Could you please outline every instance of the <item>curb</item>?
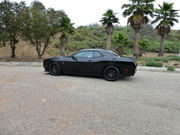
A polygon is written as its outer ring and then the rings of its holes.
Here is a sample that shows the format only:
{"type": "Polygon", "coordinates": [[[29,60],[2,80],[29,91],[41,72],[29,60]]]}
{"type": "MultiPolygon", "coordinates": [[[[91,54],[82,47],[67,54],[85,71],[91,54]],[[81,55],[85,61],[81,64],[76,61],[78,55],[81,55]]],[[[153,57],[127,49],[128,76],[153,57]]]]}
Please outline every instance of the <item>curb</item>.
{"type": "MultiPolygon", "coordinates": [[[[42,67],[43,65],[43,63],[41,62],[0,62],[0,66],[21,66],[36,67],[42,67]]],[[[168,71],[166,67],[160,67],[162,68],[156,67],[152,67],[142,66],[138,66],[137,69],[137,71],[152,71],[167,72],[179,72],[180,74],[180,68],[175,68],[175,71],[168,71]]]]}
{"type": "Polygon", "coordinates": [[[39,67],[43,66],[43,63],[41,62],[0,62],[0,66],[28,66],[35,67],[39,67]]]}
{"type": "Polygon", "coordinates": [[[179,72],[180,74],[180,68],[175,68],[175,70],[173,71],[168,71],[166,67],[152,67],[142,66],[138,66],[137,69],[137,71],[154,71],[167,72],[179,72]]]}

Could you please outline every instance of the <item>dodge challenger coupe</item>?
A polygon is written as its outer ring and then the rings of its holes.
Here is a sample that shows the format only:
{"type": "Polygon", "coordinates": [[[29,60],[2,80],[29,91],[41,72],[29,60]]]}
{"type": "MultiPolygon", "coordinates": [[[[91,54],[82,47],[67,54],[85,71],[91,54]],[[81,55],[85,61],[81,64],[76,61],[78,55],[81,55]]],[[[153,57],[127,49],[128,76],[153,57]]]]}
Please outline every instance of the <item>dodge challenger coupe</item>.
{"type": "Polygon", "coordinates": [[[44,69],[52,75],[56,75],[55,76],[63,74],[67,74],[86,75],[92,75],[104,77],[106,80],[110,81],[114,81],[118,79],[119,77],[124,76],[132,76],[134,75],[136,71],[136,67],[135,58],[133,57],[134,58],[121,57],[115,53],[109,50],[97,49],[84,49],[77,52],[70,56],[61,56],[45,59],[43,62],[44,69]]]}

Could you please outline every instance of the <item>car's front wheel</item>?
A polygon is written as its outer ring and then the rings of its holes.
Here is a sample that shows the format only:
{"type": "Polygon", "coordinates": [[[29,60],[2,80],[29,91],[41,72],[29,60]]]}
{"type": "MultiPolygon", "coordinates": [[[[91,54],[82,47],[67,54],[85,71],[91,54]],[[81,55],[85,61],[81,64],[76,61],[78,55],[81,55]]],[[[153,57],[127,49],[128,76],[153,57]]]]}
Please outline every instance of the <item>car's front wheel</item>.
{"type": "Polygon", "coordinates": [[[59,64],[57,63],[51,63],[49,67],[49,70],[50,74],[56,76],[61,74],[61,68],[59,64]]]}
{"type": "Polygon", "coordinates": [[[104,78],[109,81],[115,81],[119,79],[120,73],[119,69],[117,67],[113,66],[107,66],[104,70],[104,78]]]}

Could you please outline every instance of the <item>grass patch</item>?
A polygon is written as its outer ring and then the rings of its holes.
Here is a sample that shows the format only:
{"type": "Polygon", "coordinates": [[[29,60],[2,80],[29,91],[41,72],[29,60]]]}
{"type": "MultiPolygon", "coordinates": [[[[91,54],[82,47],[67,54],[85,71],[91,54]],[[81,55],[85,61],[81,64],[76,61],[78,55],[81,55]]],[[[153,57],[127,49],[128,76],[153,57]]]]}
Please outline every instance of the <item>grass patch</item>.
{"type": "Polygon", "coordinates": [[[161,62],[151,61],[147,61],[146,64],[146,66],[153,67],[162,67],[163,65],[163,63],[161,62]]]}
{"type": "Polygon", "coordinates": [[[168,66],[167,69],[169,71],[174,71],[176,69],[172,66],[168,66]]]}
{"type": "Polygon", "coordinates": [[[167,56],[168,58],[173,57],[178,57],[175,55],[169,55],[167,56]]]}
{"type": "Polygon", "coordinates": [[[138,61],[147,61],[145,62],[150,61],[159,61],[168,63],[169,59],[170,58],[160,57],[156,57],[154,58],[139,58],[138,61]]]}

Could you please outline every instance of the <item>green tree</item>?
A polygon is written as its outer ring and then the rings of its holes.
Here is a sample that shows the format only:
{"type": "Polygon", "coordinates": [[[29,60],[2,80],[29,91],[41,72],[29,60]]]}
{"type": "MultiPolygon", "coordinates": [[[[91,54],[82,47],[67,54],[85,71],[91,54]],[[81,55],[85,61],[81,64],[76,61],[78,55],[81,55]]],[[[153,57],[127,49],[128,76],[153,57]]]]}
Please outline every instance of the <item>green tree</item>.
{"type": "Polygon", "coordinates": [[[47,14],[49,22],[52,27],[52,32],[51,30],[52,34],[53,35],[54,35],[60,31],[60,25],[63,17],[67,17],[67,16],[63,10],[54,10],[53,8],[49,8],[48,10],[47,8],[47,14]]]}
{"type": "Polygon", "coordinates": [[[0,47],[5,47],[6,46],[6,42],[10,39],[9,38],[8,34],[1,32],[0,33],[1,33],[0,36],[0,47]]]}
{"type": "Polygon", "coordinates": [[[11,57],[15,57],[15,53],[16,45],[18,42],[18,37],[20,36],[21,32],[21,28],[23,20],[23,19],[22,15],[27,7],[25,6],[25,2],[19,2],[21,3],[14,2],[10,2],[6,0],[5,0],[0,3],[0,28],[2,32],[0,37],[4,39],[0,39],[4,42],[3,44],[5,45],[5,42],[8,40],[10,42],[11,52],[11,57]]]}
{"type": "Polygon", "coordinates": [[[105,30],[107,35],[107,44],[106,49],[111,50],[111,38],[114,31],[114,28],[113,24],[115,23],[119,23],[119,19],[116,17],[116,13],[112,12],[114,11],[110,9],[106,11],[107,12],[103,14],[103,18],[99,21],[103,23],[102,24],[106,26],[105,30]]]}
{"type": "Polygon", "coordinates": [[[60,26],[60,31],[59,31],[61,34],[60,38],[58,39],[60,39],[61,47],[61,55],[64,56],[65,56],[65,45],[67,44],[68,40],[68,34],[72,34],[74,31],[73,22],[72,24],[70,18],[66,17],[68,16],[63,16],[60,22],[59,28],[60,26]]]}
{"type": "Polygon", "coordinates": [[[129,43],[130,43],[127,35],[122,33],[120,33],[116,34],[113,38],[113,42],[114,42],[113,46],[116,51],[117,51],[120,56],[122,56],[124,51],[124,48],[128,47],[129,43]]]}
{"type": "Polygon", "coordinates": [[[51,39],[57,32],[56,27],[57,29],[57,16],[53,14],[55,12],[56,14],[55,10],[52,9],[46,10],[44,6],[41,2],[35,1],[31,4],[31,5],[29,9],[26,13],[24,17],[25,18],[23,31],[23,35],[26,39],[30,41],[32,45],[33,45],[37,48],[36,49],[38,56],[40,59],[45,52],[48,46],[51,41],[51,39]]]}
{"type": "Polygon", "coordinates": [[[123,13],[124,18],[125,17],[129,16],[128,21],[128,25],[129,23],[134,30],[135,32],[135,37],[134,41],[135,39],[134,46],[134,56],[139,57],[140,55],[139,47],[138,43],[139,39],[139,35],[140,31],[148,22],[149,21],[148,16],[149,14],[152,18],[153,16],[153,12],[154,8],[153,3],[155,0],[130,0],[131,2],[131,4],[124,4],[122,7],[122,9],[125,9],[123,13]]]}
{"type": "Polygon", "coordinates": [[[56,43],[56,48],[57,46],[61,48],[61,55],[64,56],[65,54],[65,45],[67,44],[68,40],[68,34],[72,34],[74,31],[73,23],[71,23],[71,21],[65,13],[65,12],[60,10],[56,11],[55,10],[50,8],[51,9],[48,9],[49,18],[53,28],[53,33],[60,33],[61,35],[59,39],[60,41],[60,45],[57,45],[56,43]]]}
{"type": "Polygon", "coordinates": [[[160,22],[159,23],[156,27],[157,30],[159,35],[160,35],[161,39],[160,46],[160,48],[158,56],[163,56],[164,54],[164,41],[166,37],[170,32],[171,31],[171,27],[174,26],[175,23],[178,23],[178,21],[177,17],[179,17],[177,12],[179,11],[174,9],[173,8],[173,3],[171,3],[163,2],[163,6],[159,5],[159,9],[156,9],[155,12],[156,13],[155,16],[156,17],[154,21],[152,21],[152,25],[154,23],[160,22]]]}

